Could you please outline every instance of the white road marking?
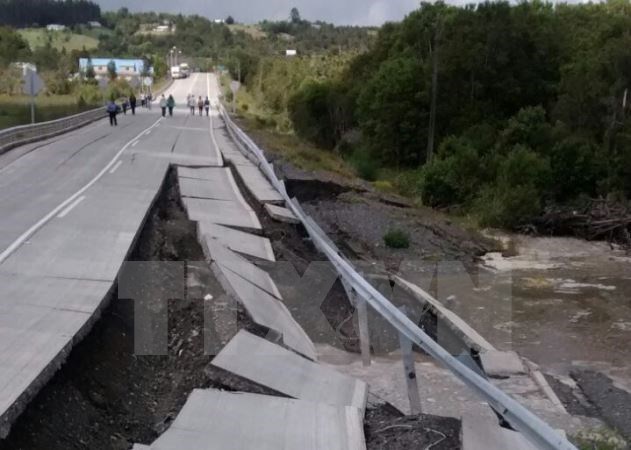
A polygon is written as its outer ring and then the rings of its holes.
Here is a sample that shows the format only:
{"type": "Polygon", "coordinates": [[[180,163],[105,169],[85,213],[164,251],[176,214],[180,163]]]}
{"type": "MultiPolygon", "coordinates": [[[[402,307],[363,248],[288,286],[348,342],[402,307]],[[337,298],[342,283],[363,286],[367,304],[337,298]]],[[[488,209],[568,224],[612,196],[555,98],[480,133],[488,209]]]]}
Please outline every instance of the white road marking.
{"type": "Polygon", "coordinates": [[[151,130],[149,130],[145,132],[144,135],[148,135],[147,136],[151,134],[151,130]]]}
{"type": "Polygon", "coordinates": [[[137,140],[134,142],[133,142],[131,146],[134,147],[140,142],[137,140]]]}
{"type": "MultiPolygon", "coordinates": [[[[119,151],[112,159],[93,179],[71,196],[60,204],[41,219],[20,236],[7,248],[0,254],[0,265],[37,231],[43,226],[84,193],[88,189],[98,181],[114,165],[121,155],[131,144],[135,140],[148,129],[144,129],[140,134],[130,141],[124,146],[119,151]]],[[[160,117],[155,123],[148,128],[149,130],[155,128],[163,120],[160,117]]]]}
{"type": "MultiPolygon", "coordinates": [[[[223,158],[221,153],[215,136],[213,122],[213,116],[212,111],[209,115],[210,131],[211,138],[214,146],[217,157],[218,164],[222,167],[224,164],[223,158]]],[[[210,89],[210,74],[206,74],[207,88],[207,93],[210,100],[210,96],[211,98],[210,89]]]]}
{"type": "Polygon", "coordinates": [[[69,213],[79,204],[86,198],[85,196],[81,196],[72,203],[57,216],[59,218],[63,218],[69,213]]]}
{"type": "Polygon", "coordinates": [[[122,165],[122,160],[119,160],[116,164],[109,172],[111,174],[115,173],[118,168],[122,165]]]}

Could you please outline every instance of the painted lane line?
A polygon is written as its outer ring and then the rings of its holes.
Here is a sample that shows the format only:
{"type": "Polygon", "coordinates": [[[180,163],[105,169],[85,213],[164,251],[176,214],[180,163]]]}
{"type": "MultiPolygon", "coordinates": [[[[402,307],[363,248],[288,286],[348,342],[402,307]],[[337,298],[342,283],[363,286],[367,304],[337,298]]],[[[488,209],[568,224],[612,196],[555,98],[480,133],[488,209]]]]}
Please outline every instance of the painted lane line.
{"type": "Polygon", "coordinates": [[[122,165],[122,160],[119,160],[116,164],[109,172],[110,174],[114,174],[118,168],[122,165]]]}
{"type": "MultiPolygon", "coordinates": [[[[213,119],[213,114],[210,110],[209,119],[210,133],[212,142],[216,153],[217,159],[219,166],[223,166],[224,162],[223,157],[219,149],[219,146],[216,139],[214,130],[213,119]]],[[[206,74],[207,90],[209,100],[211,96],[210,87],[210,74],[206,74]]]]}
{"type": "Polygon", "coordinates": [[[134,142],[133,142],[131,146],[134,147],[140,142],[137,140],[134,142]]]}
{"type": "MultiPolygon", "coordinates": [[[[121,149],[103,169],[89,182],[80,189],[74,194],[60,204],[41,219],[20,236],[0,254],[0,265],[37,231],[79,197],[100,179],[114,165],[121,155],[131,144],[135,140],[143,133],[140,134],[126,144],[121,149]]],[[[163,118],[159,118],[155,123],[147,129],[152,129],[159,125],[163,118]]]]}
{"type": "Polygon", "coordinates": [[[72,203],[57,216],[57,218],[63,218],[68,214],[87,197],[81,196],[72,203]]]}

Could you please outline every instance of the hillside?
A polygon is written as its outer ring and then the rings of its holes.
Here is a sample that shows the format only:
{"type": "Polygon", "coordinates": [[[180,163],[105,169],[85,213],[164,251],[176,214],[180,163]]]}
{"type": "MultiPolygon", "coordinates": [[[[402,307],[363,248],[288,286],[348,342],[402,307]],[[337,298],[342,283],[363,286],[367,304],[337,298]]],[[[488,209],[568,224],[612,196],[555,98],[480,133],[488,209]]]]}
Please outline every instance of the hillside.
{"type": "Polygon", "coordinates": [[[49,31],[44,28],[28,28],[19,30],[20,35],[27,41],[32,51],[39,47],[44,47],[49,40],[52,47],[60,51],[64,48],[69,52],[76,50],[81,50],[85,47],[86,50],[96,49],[99,43],[98,39],[86,35],[74,33],[70,31],[49,31]]]}

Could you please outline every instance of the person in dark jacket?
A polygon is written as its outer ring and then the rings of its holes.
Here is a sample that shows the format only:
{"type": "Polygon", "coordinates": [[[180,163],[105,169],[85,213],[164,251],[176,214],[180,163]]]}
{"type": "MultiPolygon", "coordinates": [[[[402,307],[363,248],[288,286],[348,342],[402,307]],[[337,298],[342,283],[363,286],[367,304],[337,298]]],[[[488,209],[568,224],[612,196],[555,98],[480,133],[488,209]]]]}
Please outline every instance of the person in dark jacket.
{"type": "Polygon", "coordinates": [[[169,112],[169,116],[172,117],[173,115],[173,110],[175,106],[175,104],[174,97],[171,95],[170,94],[167,100],[167,107],[169,112]]]}
{"type": "Polygon", "coordinates": [[[206,97],[204,101],[204,108],[205,106],[206,115],[209,116],[210,102],[208,97],[206,97]]]}
{"type": "Polygon", "coordinates": [[[132,93],[129,99],[130,106],[132,114],[133,115],[135,115],[135,111],[137,103],[137,100],[134,94],[132,93]]]}
{"type": "Polygon", "coordinates": [[[117,126],[117,118],[116,118],[118,111],[118,107],[114,101],[115,100],[110,100],[108,104],[107,103],[106,111],[108,112],[111,126],[117,126]]]}

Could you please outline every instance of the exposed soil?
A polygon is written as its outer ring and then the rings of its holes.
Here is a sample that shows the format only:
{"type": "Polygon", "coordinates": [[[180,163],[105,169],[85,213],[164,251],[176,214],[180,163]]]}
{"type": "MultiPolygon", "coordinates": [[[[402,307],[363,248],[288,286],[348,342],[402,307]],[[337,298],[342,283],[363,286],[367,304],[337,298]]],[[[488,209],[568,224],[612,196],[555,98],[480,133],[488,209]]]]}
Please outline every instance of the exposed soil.
{"type": "MultiPolygon", "coordinates": [[[[133,443],[151,443],[168,427],[193,389],[207,387],[228,388],[205,369],[213,357],[204,353],[204,336],[216,336],[218,332],[212,320],[204,321],[205,304],[202,296],[222,297],[223,290],[211,274],[206,263],[183,262],[205,260],[196,239],[194,223],[189,222],[180,204],[178,187],[171,174],[164,191],[150,215],[131,258],[132,261],[151,261],[178,262],[189,280],[196,279],[195,283],[188,283],[173,274],[172,266],[152,265],[147,269],[152,272],[138,280],[137,289],[157,301],[149,307],[160,309],[163,303],[158,300],[184,284],[185,296],[168,301],[168,354],[163,356],[140,356],[135,354],[134,301],[118,298],[118,291],[114,292],[110,305],[92,331],[72,352],[66,363],[20,417],[6,440],[0,441],[0,450],[129,449],[133,443]]],[[[253,327],[242,312],[240,326],[253,327]]]]}
{"type": "Polygon", "coordinates": [[[393,407],[387,404],[375,408],[367,409],[365,419],[365,433],[367,449],[372,450],[426,449],[443,450],[456,450],[461,448],[460,438],[461,422],[457,419],[426,415],[412,416],[404,416],[393,407]]]}

